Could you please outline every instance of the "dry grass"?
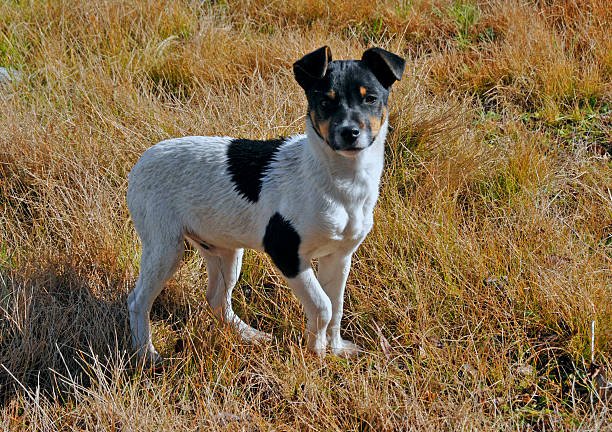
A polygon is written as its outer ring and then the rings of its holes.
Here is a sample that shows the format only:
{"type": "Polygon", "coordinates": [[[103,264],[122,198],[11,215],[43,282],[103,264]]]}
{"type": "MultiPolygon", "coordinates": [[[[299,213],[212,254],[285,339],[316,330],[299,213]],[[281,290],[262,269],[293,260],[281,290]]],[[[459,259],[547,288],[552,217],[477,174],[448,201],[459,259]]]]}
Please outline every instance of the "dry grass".
{"type": "Polygon", "coordinates": [[[612,12],[608,0],[490,1],[408,1],[266,0],[203,2],[189,1],[51,0],[0,2],[0,65],[19,69],[23,79],[0,90],[0,430],[610,430],[611,413],[589,377],[591,320],[596,322],[594,361],[610,370],[612,343],[612,186],[611,144],[612,12]],[[358,252],[348,286],[345,333],[369,351],[358,360],[316,359],[305,353],[300,337],[304,325],[301,309],[263,255],[248,253],[234,303],[245,320],[274,333],[278,340],[264,348],[243,345],[230,330],[216,327],[204,303],[205,274],[196,255],[189,251],[182,268],[154,306],[153,320],[157,345],[174,360],[158,375],[130,367],[125,299],[136,278],[139,246],[125,207],[126,175],[145,148],[166,137],[191,134],[273,137],[302,131],[305,100],[289,71],[292,62],[307,51],[329,43],[336,58],[354,57],[375,43],[407,57],[407,77],[396,86],[391,103],[393,130],[389,137],[386,166],[375,228],[358,252]]]}

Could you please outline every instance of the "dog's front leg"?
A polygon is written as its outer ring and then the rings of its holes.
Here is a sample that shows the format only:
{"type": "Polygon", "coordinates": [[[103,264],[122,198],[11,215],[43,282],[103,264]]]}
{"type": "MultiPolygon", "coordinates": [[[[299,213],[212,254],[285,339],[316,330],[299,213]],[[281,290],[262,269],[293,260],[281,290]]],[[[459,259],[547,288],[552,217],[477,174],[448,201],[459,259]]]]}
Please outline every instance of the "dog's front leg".
{"type": "Polygon", "coordinates": [[[330,300],[332,305],[332,316],[329,324],[327,328],[327,338],[331,349],[334,354],[346,357],[357,355],[361,348],[352,342],[342,339],[340,335],[340,329],[343,312],[344,291],[351,264],[352,253],[337,252],[319,259],[319,278],[320,283],[330,300]]]}
{"type": "Polygon", "coordinates": [[[321,357],[325,354],[327,343],[326,331],[332,315],[332,303],[315,276],[314,271],[310,267],[302,271],[292,278],[287,278],[288,284],[303,305],[307,320],[307,326],[306,339],[308,348],[321,357]]]}

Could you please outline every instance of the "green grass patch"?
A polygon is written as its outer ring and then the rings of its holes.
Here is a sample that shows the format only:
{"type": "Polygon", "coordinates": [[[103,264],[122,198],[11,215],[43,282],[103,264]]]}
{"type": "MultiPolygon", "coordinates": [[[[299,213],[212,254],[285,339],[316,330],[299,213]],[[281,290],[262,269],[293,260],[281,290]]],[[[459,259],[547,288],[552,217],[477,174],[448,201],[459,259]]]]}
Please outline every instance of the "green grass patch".
{"type": "Polygon", "coordinates": [[[469,2],[458,1],[454,1],[447,11],[448,16],[453,19],[456,29],[456,38],[457,42],[460,47],[466,47],[473,42],[473,29],[480,19],[481,13],[477,4],[469,2]]]}

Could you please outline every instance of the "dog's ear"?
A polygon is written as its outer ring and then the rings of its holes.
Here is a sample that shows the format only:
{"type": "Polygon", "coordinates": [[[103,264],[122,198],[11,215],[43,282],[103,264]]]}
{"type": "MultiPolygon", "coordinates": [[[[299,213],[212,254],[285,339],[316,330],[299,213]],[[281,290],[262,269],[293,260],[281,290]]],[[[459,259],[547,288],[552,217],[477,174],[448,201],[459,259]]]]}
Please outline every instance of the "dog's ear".
{"type": "Polygon", "coordinates": [[[401,79],[405,66],[405,60],[397,55],[395,54],[380,48],[375,47],[367,50],[363,53],[361,61],[372,71],[378,80],[385,88],[389,89],[394,82],[401,79]]]}
{"type": "Polygon", "coordinates": [[[332,56],[330,48],[328,46],[324,46],[304,56],[293,64],[293,69],[296,80],[301,87],[305,90],[307,90],[318,80],[322,79],[327,71],[328,63],[332,61],[332,56]]]}

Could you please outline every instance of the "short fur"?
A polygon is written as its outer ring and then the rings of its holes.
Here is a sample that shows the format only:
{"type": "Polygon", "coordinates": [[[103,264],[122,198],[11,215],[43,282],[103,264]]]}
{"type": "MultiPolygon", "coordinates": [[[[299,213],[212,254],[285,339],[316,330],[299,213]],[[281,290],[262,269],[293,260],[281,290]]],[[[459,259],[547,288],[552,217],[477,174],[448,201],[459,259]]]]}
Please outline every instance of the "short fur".
{"type": "Polygon", "coordinates": [[[343,295],[353,253],[371,229],[383,165],[384,143],[388,128],[387,103],[389,86],[403,74],[404,62],[398,56],[378,48],[367,49],[361,61],[332,61],[330,48],[324,46],[294,63],[295,78],[305,91],[309,103],[305,134],[284,139],[259,142],[222,137],[193,136],[162,141],[145,151],[129,175],[128,206],[143,247],[140,274],[128,301],[133,347],[148,361],[157,361],[159,357],[152,343],[149,318],[152,303],[178,266],[183,254],[186,239],[206,258],[208,277],[207,300],[218,319],[232,324],[246,340],[265,340],[271,337],[247,325],[232,311],[231,295],[240,273],[243,247],[266,251],[303,305],[307,319],[307,347],[322,356],[328,346],[334,354],[347,356],[356,354],[360,348],[340,337],[340,325],[343,309],[343,295]],[[310,264],[313,258],[319,258],[319,270],[316,276],[310,264]]]}

